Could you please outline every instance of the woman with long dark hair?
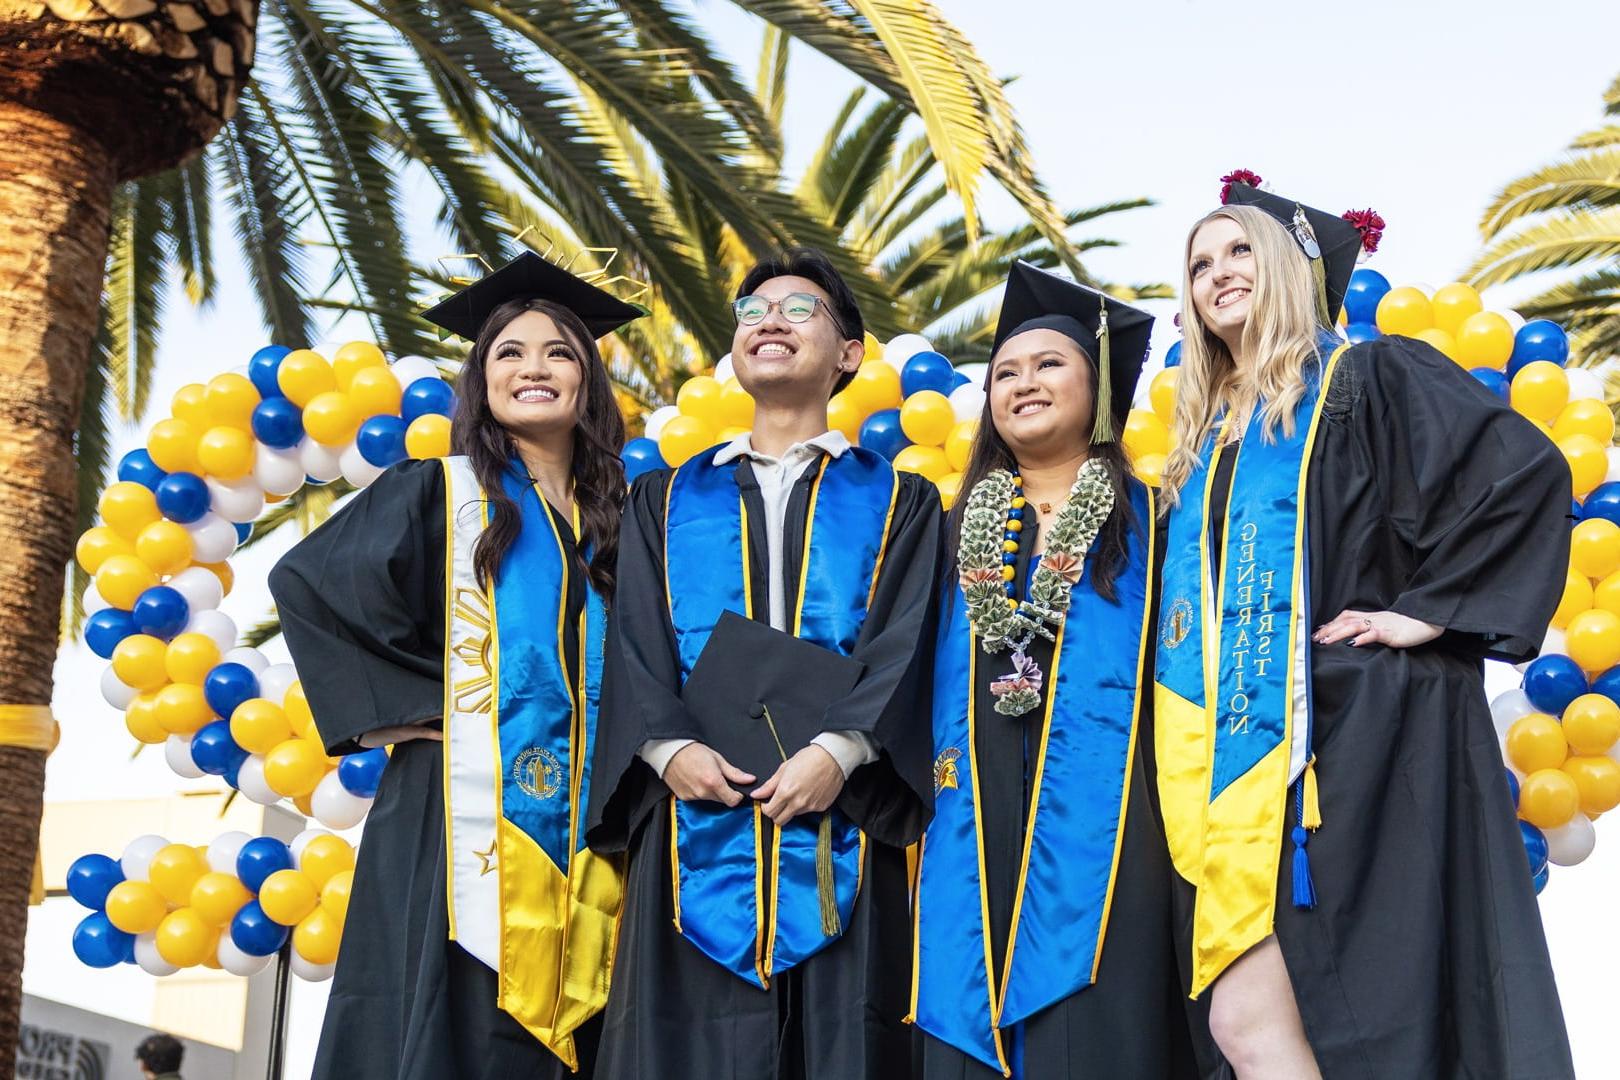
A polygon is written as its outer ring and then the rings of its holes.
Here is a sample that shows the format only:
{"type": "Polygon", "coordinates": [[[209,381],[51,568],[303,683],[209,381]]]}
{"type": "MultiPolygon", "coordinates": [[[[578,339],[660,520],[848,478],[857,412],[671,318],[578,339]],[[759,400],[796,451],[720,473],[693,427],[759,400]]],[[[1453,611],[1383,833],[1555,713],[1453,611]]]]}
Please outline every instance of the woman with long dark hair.
{"type": "Polygon", "coordinates": [[[995,1076],[1171,1078],[1191,1068],[1184,1014],[1177,999],[1165,855],[1135,753],[1149,615],[1153,503],[1149,490],[1133,477],[1119,437],[1148,345],[1150,315],[1021,262],[1010,276],[987,376],[987,399],[948,528],[949,567],[936,652],[933,704],[935,812],[921,849],[912,1020],[923,1032],[923,1075],[930,1080],[986,1080],[995,1076]]]}
{"type": "Polygon", "coordinates": [[[282,559],[270,577],[284,632],[328,753],[390,744],[394,747],[366,827],[314,1075],[332,1080],[551,1077],[591,1072],[611,968],[622,893],[619,861],[589,853],[582,837],[608,603],[612,603],[619,518],[625,491],[622,419],[595,341],[641,313],[530,252],[425,313],[429,320],[475,342],[459,380],[450,458],[397,464],[282,559]]]}

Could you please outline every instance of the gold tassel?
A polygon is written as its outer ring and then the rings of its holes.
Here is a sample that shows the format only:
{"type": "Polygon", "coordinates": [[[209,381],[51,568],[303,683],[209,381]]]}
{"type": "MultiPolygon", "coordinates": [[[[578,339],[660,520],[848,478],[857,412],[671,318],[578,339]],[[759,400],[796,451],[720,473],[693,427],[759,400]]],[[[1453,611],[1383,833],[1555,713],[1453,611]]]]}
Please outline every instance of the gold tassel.
{"type": "Polygon", "coordinates": [[[1098,351],[1097,364],[1098,374],[1094,426],[1091,440],[1092,444],[1110,443],[1115,439],[1112,411],[1112,388],[1109,333],[1105,297],[1100,304],[1098,330],[1098,351]]]}
{"type": "Polygon", "coordinates": [[[1319,256],[1311,260],[1313,275],[1316,284],[1318,313],[1321,325],[1325,327],[1330,327],[1334,324],[1330,312],[1326,288],[1325,269],[1324,260],[1319,256]]]}
{"type": "Polygon", "coordinates": [[[818,830],[816,857],[816,873],[822,932],[825,936],[835,937],[841,934],[841,923],[834,884],[832,861],[832,819],[830,810],[823,813],[818,830]]]}
{"type": "Polygon", "coordinates": [[[1313,756],[1307,761],[1303,779],[1303,792],[1300,824],[1307,830],[1312,831],[1319,829],[1322,824],[1315,767],[1315,757],[1313,756]]]}

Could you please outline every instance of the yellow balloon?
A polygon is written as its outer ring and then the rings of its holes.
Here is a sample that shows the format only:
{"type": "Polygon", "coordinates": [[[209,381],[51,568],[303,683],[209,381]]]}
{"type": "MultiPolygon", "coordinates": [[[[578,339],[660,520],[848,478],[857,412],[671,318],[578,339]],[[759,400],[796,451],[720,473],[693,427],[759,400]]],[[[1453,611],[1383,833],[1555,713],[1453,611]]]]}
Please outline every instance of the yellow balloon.
{"type": "Polygon", "coordinates": [[[337,873],[354,870],[356,861],[354,849],[343,838],[330,834],[324,834],[311,839],[304,848],[299,863],[299,869],[319,891],[337,873]]]}
{"type": "Polygon", "coordinates": [[[420,460],[447,457],[450,452],[451,421],[446,417],[436,414],[428,414],[415,418],[407,428],[405,439],[407,453],[414,459],[420,460]]]}
{"type": "Polygon", "coordinates": [[[1575,780],[1559,768],[1543,768],[1528,775],[1520,783],[1519,816],[1542,830],[1555,828],[1568,822],[1579,809],[1579,789],[1575,780]]]}
{"type": "MultiPolygon", "coordinates": [[[[1620,615],[1620,571],[1604,577],[1592,588],[1592,601],[1589,607],[1600,608],[1620,615]]],[[[1585,577],[1572,571],[1572,577],[1585,577]]]]}
{"type": "Polygon", "coordinates": [[[1145,410],[1131,409],[1128,415],[1122,441],[1131,454],[1138,457],[1149,454],[1167,454],[1170,447],[1170,434],[1164,423],[1155,413],[1145,410]]]}
{"type": "Polygon", "coordinates": [[[207,387],[199,383],[192,383],[181,387],[171,400],[171,415],[201,432],[214,425],[208,405],[207,396],[207,387]]]}
{"type": "Polygon", "coordinates": [[[1161,486],[1163,470],[1167,456],[1161,453],[1142,455],[1133,459],[1132,464],[1134,474],[1146,485],[1156,488],[1161,486]]]}
{"type": "Polygon", "coordinates": [[[1498,370],[1505,368],[1514,346],[1514,332],[1512,326],[1505,317],[1494,312],[1481,312],[1468,316],[1456,333],[1457,359],[1469,369],[1482,367],[1498,370]]]}
{"type": "Polygon", "coordinates": [[[337,390],[337,379],[331,365],[318,353],[312,350],[302,349],[286,354],[277,370],[277,382],[284,395],[301,409],[320,394],[337,390]]]}
{"type": "Polygon", "coordinates": [[[233,740],[245,750],[262,755],[267,754],[283,742],[293,737],[294,733],[282,708],[263,698],[253,698],[239,704],[230,717],[230,729],[233,740]]]}
{"type": "Polygon", "coordinates": [[[108,919],[115,927],[127,933],[139,934],[154,931],[163,920],[169,909],[164,897],[154,885],[145,881],[124,880],[118,883],[108,892],[104,909],[108,919]]]}
{"type": "Polygon", "coordinates": [[[168,963],[181,968],[196,966],[208,960],[217,948],[219,931],[207,924],[198,913],[189,908],[182,908],[167,915],[157,928],[155,939],[156,952],[168,963]]]}
{"type": "Polygon", "coordinates": [[[267,785],[278,794],[288,797],[304,796],[312,793],[326,771],[326,758],[321,748],[311,741],[300,738],[292,738],[284,741],[266,754],[263,768],[267,785]]]}
{"type": "Polygon", "coordinates": [[[330,391],[319,394],[304,407],[302,417],[304,427],[309,436],[322,445],[337,447],[343,446],[353,439],[363,419],[344,393],[337,391],[330,391]]]}
{"type": "Polygon", "coordinates": [[[1589,578],[1603,579],[1620,570],[1620,527],[1603,518],[1589,518],[1577,524],[1570,532],[1570,564],[1573,569],[1589,578]]]}
{"type": "Polygon", "coordinates": [[[863,360],[881,360],[884,352],[884,346],[878,340],[871,331],[866,331],[864,335],[864,345],[863,360]]]}
{"type": "Polygon", "coordinates": [[[387,361],[382,351],[373,343],[362,341],[352,341],[341,346],[334,355],[332,363],[337,389],[346,392],[350,390],[354,378],[361,371],[380,366],[386,367],[387,361]]]}
{"type": "Polygon", "coordinates": [[[1504,740],[1505,751],[1509,761],[1523,773],[1531,773],[1538,770],[1559,768],[1567,755],[1567,747],[1562,729],[1556,719],[1544,713],[1530,713],[1511,723],[1504,740]]]}
{"type": "Polygon", "coordinates": [[[351,402],[362,417],[368,418],[379,415],[399,415],[402,398],[402,389],[396,376],[388,366],[369,366],[354,372],[346,392],[351,402]]]}
{"type": "Polygon", "coordinates": [[[963,477],[960,471],[950,473],[936,481],[936,485],[940,493],[942,506],[945,511],[951,510],[960,494],[960,488],[963,477]]]}
{"type": "Polygon", "coordinates": [[[1605,754],[1620,736],[1620,707],[1603,694],[1588,693],[1578,697],[1567,706],[1561,719],[1563,734],[1572,753],[1579,755],[1605,754]]]}
{"type": "Polygon", "coordinates": [[[723,425],[749,429],[754,422],[755,404],[752,398],[735,378],[730,378],[721,387],[718,411],[723,425]]]}
{"type": "Polygon", "coordinates": [[[193,554],[193,545],[190,533],[180,524],[165,520],[159,520],[147,525],[136,539],[135,548],[137,556],[158,575],[169,575],[176,574],[190,565],[193,554]]]}
{"type": "Polygon", "coordinates": [[[1620,764],[1605,755],[1591,756],[1573,756],[1566,760],[1560,769],[1577,784],[1579,810],[1590,815],[1605,813],[1620,804],[1620,764]]]}
{"type": "Polygon", "coordinates": [[[1460,363],[1458,355],[1456,342],[1452,335],[1440,329],[1431,327],[1420,331],[1411,336],[1431,346],[1449,359],[1460,363]]]}
{"type": "Polygon", "coordinates": [[[196,449],[200,431],[205,429],[178,419],[168,419],[157,422],[149,431],[146,444],[149,454],[156,465],[167,472],[196,472],[198,468],[196,449]]]}
{"type": "Polygon", "coordinates": [[[261,399],[256,387],[247,376],[236,373],[226,373],[217,376],[209,382],[206,395],[206,403],[209,419],[208,426],[228,426],[250,431],[253,411],[261,399]]]}
{"type": "Polygon", "coordinates": [[[729,426],[720,430],[716,438],[716,443],[728,443],[741,436],[750,433],[750,429],[738,426],[729,426]]]}
{"type": "Polygon", "coordinates": [[[324,910],[318,907],[297,924],[292,935],[293,947],[304,960],[312,964],[331,964],[337,960],[342,930],[340,924],[324,910]]]}
{"type": "Polygon", "coordinates": [[[846,390],[833,395],[828,405],[828,417],[829,429],[839,431],[852,443],[858,442],[860,425],[864,422],[865,415],[859,406],[846,390]]]}
{"type": "Polygon", "coordinates": [[[192,734],[199,730],[213,719],[212,711],[208,705],[201,686],[190,683],[172,683],[163,687],[156,692],[155,718],[166,732],[183,735],[192,734]]]}
{"type": "Polygon", "coordinates": [[[207,861],[192,845],[175,843],[161,848],[153,855],[148,872],[148,878],[169,904],[179,907],[189,904],[192,890],[197,882],[209,869],[207,861]]]}
{"type": "Polygon", "coordinates": [[[1557,440],[1556,444],[1568,463],[1571,474],[1573,494],[1579,498],[1584,497],[1604,481],[1609,466],[1605,446],[1588,435],[1576,434],[1557,440]]]}
{"type": "Polygon", "coordinates": [[[703,421],[693,416],[683,414],[671,418],[660,432],[657,442],[664,461],[671,467],[677,467],[699,452],[715,444],[716,440],[713,430],[703,421]]]}
{"type": "Polygon", "coordinates": [[[950,464],[943,450],[935,446],[910,445],[904,448],[894,457],[893,466],[898,471],[919,474],[936,483],[952,471],[950,464]]]}
{"type": "Polygon", "coordinates": [[[1410,286],[1392,288],[1379,302],[1376,312],[1375,319],[1378,329],[1385,334],[1414,337],[1421,331],[1435,326],[1431,303],[1421,290],[1410,286]]]}
{"type": "Polygon", "coordinates": [[[1600,400],[1587,398],[1570,401],[1560,413],[1552,426],[1554,440],[1560,440],[1571,435],[1580,434],[1588,436],[1605,446],[1613,442],[1615,431],[1615,421],[1610,409],[1600,400]]]}
{"type": "Polygon", "coordinates": [[[217,927],[227,925],[242,908],[253,896],[233,874],[219,872],[207,872],[200,876],[192,889],[189,899],[189,906],[210,925],[217,927]]]}
{"type": "Polygon", "coordinates": [[[316,724],[305,692],[300,681],[296,681],[288,689],[284,696],[282,707],[294,734],[299,737],[309,739],[318,745],[322,745],[322,741],[318,736],[316,724]]]}
{"type": "Polygon", "coordinates": [[[165,742],[170,732],[161,725],[158,717],[157,692],[147,692],[137,695],[125,712],[126,727],[130,734],[143,744],[154,745],[165,742]]]}
{"type": "Polygon", "coordinates": [[[978,426],[978,419],[961,421],[954,425],[946,439],[944,447],[948,461],[956,472],[964,471],[970,457],[978,426]]]}
{"type": "Polygon", "coordinates": [[[320,890],[319,904],[340,926],[345,922],[353,881],[354,871],[350,869],[335,873],[320,890]]]}
{"type": "Polygon", "coordinates": [[[708,430],[724,426],[725,420],[721,402],[723,389],[720,383],[711,376],[699,375],[686,380],[677,392],[677,406],[681,415],[694,418],[702,422],[708,430]]]}
{"type": "Polygon", "coordinates": [[[111,605],[125,611],[130,610],[141,593],[159,583],[158,575],[142,560],[136,555],[112,555],[103,562],[95,576],[97,592],[111,605]]]}
{"type": "Polygon", "coordinates": [[[1510,385],[1510,402],[1515,410],[1528,417],[1549,424],[1557,418],[1568,402],[1568,378],[1563,368],[1549,361],[1536,361],[1525,365],[1514,377],[1510,385]]]}
{"type": "Polygon", "coordinates": [[[863,419],[880,410],[898,407],[901,403],[901,381],[899,372],[882,360],[867,360],[860,365],[848,386],[843,390],[863,413],[863,419]]]}
{"type": "Polygon", "coordinates": [[[108,526],[95,526],[83,533],[76,544],[75,553],[76,559],[85,572],[93,576],[108,559],[115,555],[135,556],[134,544],[108,526]]]}
{"type": "Polygon", "coordinates": [[[204,472],[226,482],[240,480],[252,471],[255,457],[255,440],[249,432],[240,428],[221,425],[208,429],[198,442],[196,452],[198,464],[204,472]]]}
{"type": "Polygon", "coordinates": [[[1153,411],[1168,426],[1172,424],[1180,371],[1179,367],[1163,369],[1154,376],[1150,384],[1150,400],[1153,411]]]}
{"type": "Polygon", "coordinates": [[[162,519],[152,490],[138,483],[123,481],[112,484],[103,492],[97,507],[107,527],[127,540],[134,541],[148,525],[162,519]]]}
{"type": "Polygon", "coordinates": [[[167,674],[171,681],[201,686],[212,668],[220,662],[221,654],[217,643],[205,634],[193,632],[179,634],[169,643],[165,663],[167,674]]]}
{"type": "Polygon", "coordinates": [[[258,900],[266,915],[276,923],[286,926],[295,926],[317,907],[318,895],[316,888],[304,874],[294,869],[284,869],[269,875],[260,886],[258,900]]]}
{"type": "MultiPolygon", "coordinates": [[[[1551,624],[1560,629],[1565,628],[1574,616],[1594,607],[1594,590],[1590,582],[1584,574],[1578,573],[1572,569],[1567,572],[1565,589],[1559,604],[1551,619],[1551,624]]],[[[1616,592],[1616,600],[1620,602],[1620,592],[1616,592]]],[[[1620,585],[1620,576],[1615,579],[1620,585]]]]}
{"type": "Polygon", "coordinates": [[[1431,311],[1435,327],[1455,337],[1466,320],[1473,315],[1483,311],[1482,299],[1474,288],[1464,283],[1452,283],[1437,289],[1430,299],[1431,311]]]}
{"type": "Polygon", "coordinates": [[[1620,616],[1600,608],[1577,614],[1571,621],[1565,631],[1567,654],[1588,673],[1605,671],[1620,661],[1620,616]]]}
{"type": "Polygon", "coordinates": [[[956,423],[954,411],[947,397],[937,391],[925,390],[913,394],[904,401],[900,410],[900,419],[902,430],[911,442],[920,446],[942,447],[956,423]]]}
{"type": "Polygon", "coordinates": [[[159,638],[143,634],[132,634],[122,639],[114,649],[111,663],[116,676],[126,685],[142,691],[155,690],[169,681],[165,670],[166,646],[159,638]]]}

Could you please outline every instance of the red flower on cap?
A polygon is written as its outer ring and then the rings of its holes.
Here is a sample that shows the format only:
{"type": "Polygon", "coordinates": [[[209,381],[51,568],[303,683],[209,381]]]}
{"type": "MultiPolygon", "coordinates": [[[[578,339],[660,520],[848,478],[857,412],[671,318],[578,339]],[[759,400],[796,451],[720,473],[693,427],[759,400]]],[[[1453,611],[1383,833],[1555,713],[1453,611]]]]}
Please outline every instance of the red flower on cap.
{"type": "Polygon", "coordinates": [[[1361,211],[1347,211],[1341,215],[1343,219],[1349,222],[1361,233],[1363,250],[1369,255],[1377,251],[1386,224],[1385,220],[1375,211],[1369,208],[1361,211]]]}
{"type": "Polygon", "coordinates": [[[1239,168],[1221,178],[1223,186],[1220,195],[1221,204],[1225,205],[1229,199],[1231,187],[1235,184],[1244,184],[1257,188],[1263,183],[1263,178],[1251,170],[1239,168]]]}

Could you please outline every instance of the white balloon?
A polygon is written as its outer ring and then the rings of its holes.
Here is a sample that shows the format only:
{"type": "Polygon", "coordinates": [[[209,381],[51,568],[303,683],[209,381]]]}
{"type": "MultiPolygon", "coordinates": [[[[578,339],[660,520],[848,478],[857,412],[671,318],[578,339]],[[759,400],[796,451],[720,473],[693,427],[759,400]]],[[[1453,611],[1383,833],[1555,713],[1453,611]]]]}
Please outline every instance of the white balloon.
{"type": "Polygon", "coordinates": [[[645,424],[645,433],[648,438],[657,440],[664,427],[670,420],[679,415],[679,408],[674,405],[665,405],[656,409],[647,416],[645,424]]]}
{"type": "Polygon", "coordinates": [[[882,360],[897,371],[901,371],[908,360],[919,353],[933,351],[932,345],[921,335],[908,333],[898,335],[883,345],[882,360]]]}
{"type": "Polygon", "coordinates": [[[292,664],[288,663],[273,664],[262,670],[258,675],[261,697],[279,706],[283,704],[285,694],[292,684],[298,681],[298,676],[292,664]]]}
{"type": "Polygon", "coordinates": [[[984,407],[986,395],[977,383],[971,382],[953,389],[948,398],[957,422],[980,419],[984,407]]]}
{"type": "Polygon", "coordinates": [[[295,493],[303,486],[306,474],[295,449],[274,449],[261,443],[256,446],[253,479],[264,491],[274,495],[285,496],[295,493]]]}
{"type": "Polygon", "coordinates": [[[164,744],[165,758],[172,771],[183,778],[196,779],[205,775],[204,771],[195,764],[191,751],[191,735],[170,734],[164,744]]]}
{"type": "Polygon", "coordinates": [[[1515,334],[1524,326],[1526,321],[1524,317],[1514,309],[1506,308],[1497,312],[1504,317],[1508,322],[1515,334]]]}
{"type": "Polygon", "coordinates": [[[100,689],[105,700],[115,709],[124,710],[133,702],[139,691],[123,683],[117,676],[110,664],[103,672],[100,681],[100,689]]]}
{"type": "Polygon", "coordinates": [[[1570,401],[1585,399],[1596,399],[1602,401],[1605,397],[1605,389],[1602,379],[1589,369],[1572,367],[1565,369],[1569,388],[1568,397],[1570,401]]]}
{"type": "Polygon", "coordinates": [[[329,834],[325,829],[306,829],[295,836],[293,840],[288,845],[296,868],[302,869],[301,862],[304,851],[310,841],[318,837],[329,834]]]}
{"type": "Polygon", "coordinates": [[[1620,480],[1620,447],[1610,447],[1606,450],[1608,466],[1605,478],[1605,483],[1620,480]]]}
{"type": "Polygon", "coordinates": [[[212,477],[204,478],[211,495],[211,510],[231,523],[244,523],[253,521],[262,513],[265,504],[263,488],[252,476],[228,484],[212,477]]]}
{"type": "MultiPolygon", "coordinates": [[[[180,593],[185,599],[194,617],[198,612],[217,608],[224,598],[223,586],[219,578],[209,569],[199,566],[192,566],[172,577],[166,584],[180,593]]],[[[225,528],[232,529],[234,542],[234,528],[220,519],[225,528]]]]}
{"type": "Polygon", "coordinates": [[[290,965],[292,973],[305,981],[314,982],[323,982],[331,978],[335,969],[335,964],[316,965],[306,960],[294,949],[291,953],[290,965]]]}
{"type": "Polygon", "coordinates": [[[239,664],[247,668],[257,676],[261,674],[269,665],[269,660],[261,651],[248,645],[229,649],[222,658],[222,662],[239,664]]]}
{"type": "Polygon", "coordinates": [[[207,860],[212,871],[235,875],[237,859],[242,848],[252,837],[247,833],[239,830],[235,830],[218,835],[207,847],[207,860]]]}
{"type": "Polygon", "coordinates": [[[401,386],[402,390],[418,379],[423,377],[442,378],[441,373],[431,360],[418,356],[407,356],[396,360],[389,368],[401,386]]]}
{"type": "Polygon", "coordinates": [[[1508,729],[1513,722],[1524,716],[1537,711],[1521,688],[1515,688],[1506,691],[1490,702],[1491,715],[1499,740],[1504,740],[1508,729]]]}
{"type": "Polygon", "coordinates": [[[87,586],[82,595],[82,604],[84,615],[88,617],[98,611],[111,606],[109,602],[102,598],[93,580],[87,586]]]}
{"type": "Polygon", "coordinates": [[[720,382],[724,382],[728,379],[737,378],[737,368],[731,363],[731,354],[727,353],[714,364],[714,378],[720,382]]]}
{"type": "Polygon", "coordinates": [[[384,470],[366,460],[359,450],[357,443],[350,443],[339,455],[340,466],[344,479],[352,485],[358,488],[369,486],[384,470]]]}
{"type": "Polygon", "coordinates": [[[191,536],[193,547],[193,556],[198,563],[217,563],[228,559],[237,546],[238,539],[235,524],[211,510],[197,521],[183,526],[191,536]]]}
{"type": "Polygon", "coordinates": [[[1591,820],[1583,813],[1577,812],[1565,825],[1543,831],[1548,842],[1549,862],[1561,866],[1574,866],[1585,860],[1594,849],[1596,840],[1595,829],[1591,820]]]}
{"type": "Polygon", "coordinates": [[[146,881],[151,860],[156,853],[169,843],[165,838],[151,834],[145,834],[130,841],[126,846],[120,858],[120,865],[126,880],[137,881],[146,881]]]}
{"type": "Polygon", "coordinates": [[[195,611],[186,623],[186,634],[201,634],[218,646],[221,658],[236,647],[236,623],[232,621],[230,616],[221,611],[195,611]]]}
{"type": "Polygon", "coordinates": [[[167,962],[157,951],[154,931],[137,935],[134,942],[134,953],[137,964],[147,973],[155,976],[162,977],[174,974],[179,971],[178,967],[167,962]]]}
{"type": "Polygon", "coordinates": [[[235,945],[229,932],[220,935],[217,951],[217,958],[221,967],[232,974],[240,976],[251,976],[265,969],[272,960],[272,955],[254,956],[247,954],[235,945]]]}
{"type": "Polygon", "coordinates": [[[311,807],[315,818],[328,829],[344,830],[359,824],[365,817],[371,805],[371,799],[354,795],[342,786],[336,771],[330,772],[320,781],[311,797],[311,807]]]}
{"type": "Polygon", "coordinates": [[[251,802],[266,806],[275,805],[282,797],[271,788],[264,777],[264,758],[257,754],[249,754],[238,770],[237,787],[251,802]]]}
{"type": "Polygon", "coordinates": [[[298,456],[301,467],[306,474],[318,481],[327,482],[337,479],[342,473],[339,451],[325,446],[307,436],[299,443],[298,456]]]}
{"type": "Polygon", "coordinates": [[[1555,627],[1549,627],[1539,655],[1567,655],[1567,645],[1564,631],[1555,627]]]}

